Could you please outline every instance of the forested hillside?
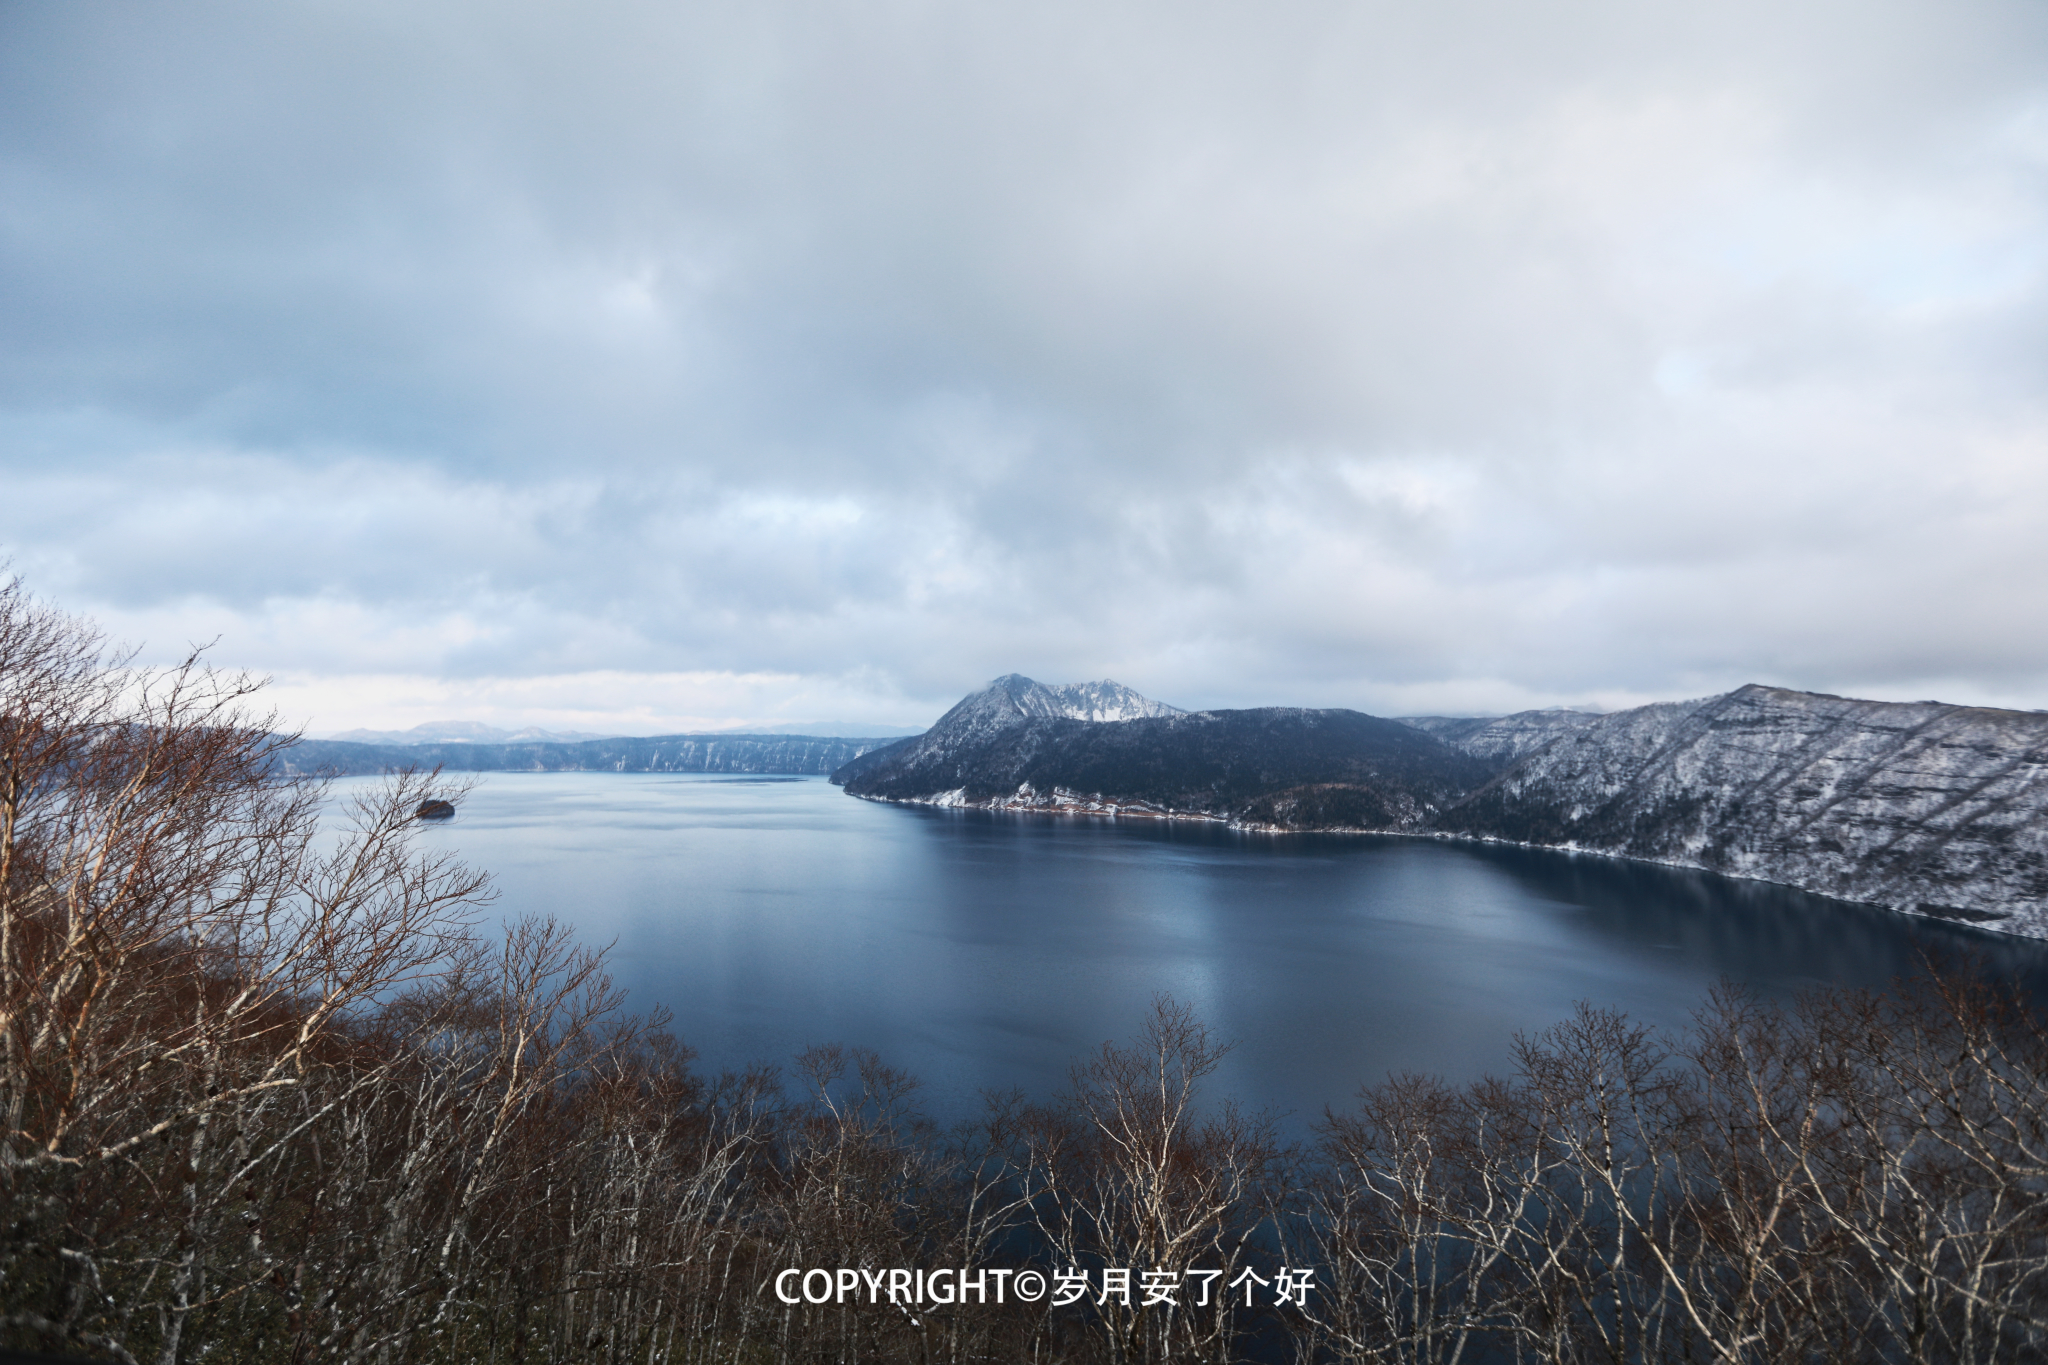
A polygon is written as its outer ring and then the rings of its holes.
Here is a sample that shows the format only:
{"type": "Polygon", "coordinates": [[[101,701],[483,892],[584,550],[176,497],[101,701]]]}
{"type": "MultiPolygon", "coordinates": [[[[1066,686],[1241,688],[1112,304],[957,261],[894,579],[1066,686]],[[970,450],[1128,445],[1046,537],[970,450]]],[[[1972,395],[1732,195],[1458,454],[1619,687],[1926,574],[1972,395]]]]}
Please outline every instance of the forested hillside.
{"type": "Polygon", "coordinates": [[[1011,691],[1039,685],[1012,675],[965,699],[925,735],[871,752],[833,774],[849,793],[874,799],[1006,810],[1224,820],[1247,830],[1384,832],[1479,838],[1645,859],[1782,883],[1844,899],[2048,938],[2048,714],[1924,703],[1885,703],[1753,685],[1703,700],[1652,705],[1606,715],[1548,709],[1495,718],[1421,717],[1398,723],[1343,710],[1262,709],[1106,721],[1027,713],[1007,702],[1011,691]]]}

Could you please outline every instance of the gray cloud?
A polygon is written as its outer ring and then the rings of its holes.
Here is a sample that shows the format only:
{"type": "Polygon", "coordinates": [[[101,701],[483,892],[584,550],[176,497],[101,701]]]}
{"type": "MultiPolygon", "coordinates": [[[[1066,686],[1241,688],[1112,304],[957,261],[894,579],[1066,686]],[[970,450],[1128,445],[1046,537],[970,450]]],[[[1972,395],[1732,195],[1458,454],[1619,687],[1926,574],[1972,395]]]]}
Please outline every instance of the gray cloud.
{"type": "Polygon", "coordinates": [[[1117,677],[1185,705],[1289,701],[1412,710],[1695,694],[1747,681],[2048,706],[2047,513],[2048,18],[2027,4],[1288,4],[774,4],[9,6],[0,30],[0,544],[37,589],[164,650],[219,632],[222,656],[291,677],[359,682],[302,695],[331,725],[395,723],[418,696],[566,696],[598,674],[582,721],[628,704],[631,676],[775,675],[784,692],[712,689],[702,706],[830,700],[836,716],[914,720],[994,672],[1117,677]]]}

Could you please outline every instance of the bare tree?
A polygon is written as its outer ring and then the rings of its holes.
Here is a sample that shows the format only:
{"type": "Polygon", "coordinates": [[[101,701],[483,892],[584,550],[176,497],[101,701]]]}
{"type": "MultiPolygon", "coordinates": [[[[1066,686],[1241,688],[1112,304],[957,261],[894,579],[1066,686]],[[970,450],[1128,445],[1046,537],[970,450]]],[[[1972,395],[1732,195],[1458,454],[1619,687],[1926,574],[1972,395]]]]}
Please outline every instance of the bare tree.
{"type": "Polygon", "coordinates": [[[479,933],[484,878],[414,846],[415,810],[439,783],[405,772],[342,803],[327,786],[286,776],[273,720],[250,710],[258,683],[191,656],[169,670],[136,669],[85,623],[33,601],[0,583],[0,1343],[154,1361],[663,1365],[732,1360],[1229,1360],[1268,1319],[1246,1315],[1238,1273],[1314,1269],[1316,1293],[1281,1320],[1309,1359],[1463,1365],[1502,1359],[1616,1365],[1981,1365],[2042,1359],[2048,1344],[2048,1030],[2026,1002],[1960,975],[1881,992],[1821,992],[1786,1010],[1724,988],[1673,1038],[1593,1007],[1517,1044],[1515,1074],[1464,1087],[1398,1077],[1323,1122],[1313,1164],[1279,1141],[1271,1121],[1203,1098],[1226,1049],[1187,1008],[1160,997],[1134,1040],[1080,1059],[1068,1094],[1045,1106],[994,1095],[978,1120],[943,1134],[917,1107],[914,1080],[862,1049],[811,1048],[785,1077],[766,1066],[704,1080],[662,1018],[629,1015],[598,954],[544,918],[479,933]],[[1075,1305],[841,1301],[838,1278],[910,1267],[982,1268],[1091,1271],[1091,1293],[1075,1305]],[[769,1288],[788,1268],[833,1270],[829,1301],[789,1303],[769,1288]]]}
{"type": "Polygon", "coordinates": [[[1918,1361],[2029,1360],[2048,1347],[2048,1050],[2041,1016],[2012,994],[1963,977],[1937,975],[1887,994],[1837,993],[1811,999],[1800,1009],[1801,1043],[1825,1063],[1832,1084],[1825,1096],[1840,1137],[1810,1154],[1804,1174],[1818,1215],[1839,1241],[1837,1259],[1856,1268],[1844,1306],[1845,1321],[1873,1356],[1918,1361]]]}
{"type": "Polygon", "coordinates": [[[1269,1225],[1288,1153],[1265,1116],[1249,1116],[1228,1101],[1206,1110],[1200,1102],[1202,1085],[1228,1050],[1187,1007],[1160,995],[1128,1047],[1109,1043],[1073,1068],[1071,1091],[1062,1104],[1035,1113],[1024,1138],[1024,1186],[1039,1231],[1059,1266],[1129,1272],[1128,1293],[1099,1281],[1090,1305],[1112,1360],[1230,1359],[1238,1319],[1231,1309],[1233,1280],[1258,1256],[1258,1232],[1269,1225]],[[1148,1304],[1144,1274],[1172,1295],[1148,1304]]]}
{"type": "Polygon", "coordinates": [[[4,1323],[53,1345],[81,1345],[129,1360],[140,1350],[172,1362],[194,1316],[226,1312],[270,1266],[260,1232],[250,1233],[252,1195],[292,1138],[340,1102],[330,1095],[310,1111],[303,1097],[352,1022],[388,993],[442,971],[484,889],[483,879],[453,863],[410,853],[407,821],[427,782],[406,777],[356,806],[354,827],[326,854],[314,842],[323,789],[271,775],[283,738],[244,709],[258,683],[208,668],[197,653],[165,672],[127,667],[88,625],[32,601],[13,581],[0,588],[0,1195],[7,1203],[4,1323]],[[230,1265],[217,1253],[229,1239],[258,1248],[230,1265]]]}

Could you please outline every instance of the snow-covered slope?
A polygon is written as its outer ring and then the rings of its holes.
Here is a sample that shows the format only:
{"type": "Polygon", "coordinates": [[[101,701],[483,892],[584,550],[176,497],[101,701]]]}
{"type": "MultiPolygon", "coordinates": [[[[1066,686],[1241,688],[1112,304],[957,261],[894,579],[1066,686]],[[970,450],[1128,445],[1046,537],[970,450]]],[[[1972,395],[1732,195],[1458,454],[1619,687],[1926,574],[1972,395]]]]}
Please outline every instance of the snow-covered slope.
{"type": "Polygon", "coordinates": [[[1265,709],[1145,716],[1114,723],[1094,723],[1065,716],[1031,716],[1004,723],[978,709],[958,713],[913,744],[889,746],[850,762],[832,775],[851,794],[878,800],[996,809],[1213,819],[1256,828],[1412,830],[1425,827],[1431,814],[1490,779],[1496,767],[1476,760],[1411,727],[1347,710],[1265,709]]]}
{"type": "Polygon", "coordinates": [[[1704,701],[1655,705],[1605,716],[1558,734],[1437,821],[1446,831],[1605,851],[1785,883],[1843,898],[2048,937],[2048,715],[1942,704],[1873,702],[1753,685],[1704,701]]]}
{"type": "Polygon", "coordinates": [[[1051,686],[1011,673],[963,699],[922,736],[864,754],[832,775],[851,794],[883,800],[1007,809],[1186,816],[1302,828],[1411,828],[1446,801],[1484,782],[1493,770],[1408,727],[1346,711],[1319,712],[1287,709],[1190,713],[1145,697],[1113,681],[1051,686]]]}
{"type": "Polygon", "coordinates": [[[1006,731],[1039,720],[1064,719],[1104,723],[1182,715],[1182,710],[1147,698],[1112,680],[1051,686],[1014,673],[996,679],[950,708],[929,730],[900,747],[892,746],[890,751],[901,762],[918,763],[931,761],[987,742],[1006,731]]]}
{"type": "Polygon", "coordinates": [[[991,806],[1200,815],[1266,828],[1399,830],[1487,838],[1619,854],[1788,884],[1832,896],[2048,938],[2048,714],[1922,703],[1870,702],[1754,685],[1701,701],[1658,704],[1604,716],[1552,710],[1493,719],[1418,718],[1399,724],[1347,712],[1174,712],[1109,682],[1051,689],[1012,674],[960,702],[927,734],[862,755],[833,775],[851,792],[883,799],[991,806]]]}
{"type": "Polygon", "coordinates": [[[1050,686],[1015,673],[997,678],[980,691],[965,698],[940,719],[934,729],[944,728],[968,717],[986,718],[1002,726],[1038,718],[1062,718],[1093,722],[1112,722],[1184,714],[1179,708],[1151,700],[1112,680],[1050,686]]]}
{"type": "Polygon", "coordinates": [[[1400,722],[1430,734],[1473,757],[1495,762],[1509,762],[1546,744],[1559,735],[1600,721],[1599,714],[1562,709],[1530,710],[1499,717],[1402,717],[1400,722]]]}

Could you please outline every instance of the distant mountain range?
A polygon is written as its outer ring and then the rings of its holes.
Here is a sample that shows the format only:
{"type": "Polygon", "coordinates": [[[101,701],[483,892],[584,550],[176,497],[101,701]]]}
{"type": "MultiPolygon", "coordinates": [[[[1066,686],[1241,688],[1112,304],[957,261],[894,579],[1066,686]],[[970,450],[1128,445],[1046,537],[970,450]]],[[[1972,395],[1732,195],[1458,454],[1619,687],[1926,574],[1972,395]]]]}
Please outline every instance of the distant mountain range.
{"type": "Polygon", "coordinates": [[[586,737],[455,722],[301,742],[280,763],[286,771],[349,774],[437,766],[449,771],[569,771],[827,774],[857,797],[942,806],[1215,820],[1261,830],[1388,832],[1492,840],[1618,855],[1782,883],[1849,900],[2048,938],[2048,714],[1982,708],[1864,701],[1755,685],[1720,696],[1608,714],[1543,709],[1494,718],[1377,718],[1354,711],[1280,708],[1186,712],[1109,681],[1052,687],[1012,673],[962,700],[926,732],[894,739],[845,725],[846,733],[703,733],[648,737],[586,737]]]}
{"type": "Polygon", "coordinates": [[[343,742],[390,746],[409,746],[440,743],[524,743],[533,742],[570,743],[613,737],[602,733],[570,731],[554,732],[532,726],[512,732],[473,721],[444,720],[425,723],[403,731],[383,731],[356,729],[321,737],[323,741],[343,742]]]}
{"type": "MultiPolygon", "coordinates": [[[[407,747],[431,744],[464,743],[496,744],[573,743],[624,737],[598,732],[554,731],[531,727],[510,731],[471,721],[447,720],[428,722],[403,731],[352,730],[319,737],[320,741],[407,747]]],[[[877,725],[861,722],[820,721],[777,724],[755,727],[744,732],[749,735],[792,735],[871,738],[892,738],[922,733],[914,727],[877,725]]]]}
{"type": "Polygon", "coordinates": [[[280,769],[289,774],[359,775],[414,768],[459,772],[520,771],[692,772],[826,775],[888,740],[871,737],[709,733],[648,737],[616,737],[575,742],[533,741],[496,743],[467,740],[386,745],[337,740],[303,740],[283,752],[280,769]]]}
{"type": "Polygon", "coordinates": [[[858,797],[946,806],[1224,820],[1247,829],[1393,832],[1488,839],[1620,855],[1788,884],[1840,898],[2048,938],[2048,715],[1985,708],[1863,701],[1754,685],[1721,696],[1600,715],[1551,709],[1497,718],[1418,717],[1396,722],[1345,710],[1178,711],[1110,682],[1052,688],[1012,674],[961,701],[924,735],[871,749],[835,771],[832,778],[858,797]]]}

